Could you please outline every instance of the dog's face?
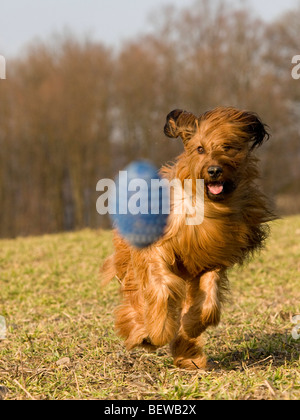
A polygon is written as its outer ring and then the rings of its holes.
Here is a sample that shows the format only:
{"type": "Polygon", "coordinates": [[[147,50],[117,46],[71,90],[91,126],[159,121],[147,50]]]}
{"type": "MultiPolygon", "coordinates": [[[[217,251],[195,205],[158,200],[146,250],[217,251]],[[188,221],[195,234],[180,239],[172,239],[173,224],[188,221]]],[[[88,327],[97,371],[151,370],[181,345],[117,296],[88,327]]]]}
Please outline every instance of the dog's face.
{"type": "Polygon", "coordinates": [[[233,194],[241,181],[247,174],[247,166],[251,152],[257,147],[261,145],[265,139],[269,137],[266,128],[257,115],[249,112],[240,111],[234,108],[218,108],[199,117],[181,110],[175,110],[168,115],[164,131],[167,136],[173,138],[182,137],[185,149],[185,153],[179,158],[185,168],[189,169],[184,178],[203,179],[205,182],[207,198],[212,201],[222,202],[233,194]]]}

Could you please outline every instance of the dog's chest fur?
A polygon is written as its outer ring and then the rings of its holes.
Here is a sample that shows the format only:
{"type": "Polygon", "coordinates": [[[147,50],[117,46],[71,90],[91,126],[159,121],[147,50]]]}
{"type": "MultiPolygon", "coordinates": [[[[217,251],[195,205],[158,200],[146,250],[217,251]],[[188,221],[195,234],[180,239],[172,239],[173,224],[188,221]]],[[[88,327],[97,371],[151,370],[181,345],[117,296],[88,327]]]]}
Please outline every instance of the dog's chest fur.
{"type": "Polygon", "coordinates": [[[205,213],[203,223],[196,226],[186,226],[186,214],[179,215],[171,214],[169,227],[163,241],[163,247],[158,249],[164,249],[164,258],[170,266],[173,266],[175,271],[177,266],[184,267],[187,273],[192,276],[196,276],[204,272],[229,268],[237,264],[242,264],[247,256],[257,249],[261,247],[266,236],[266,227],[263,219],[255,207],[255,199],[253,202],[249,201],[246,206],[235,211],[235,212],[213,206],[208,203],[205,207],[205,213]]]}

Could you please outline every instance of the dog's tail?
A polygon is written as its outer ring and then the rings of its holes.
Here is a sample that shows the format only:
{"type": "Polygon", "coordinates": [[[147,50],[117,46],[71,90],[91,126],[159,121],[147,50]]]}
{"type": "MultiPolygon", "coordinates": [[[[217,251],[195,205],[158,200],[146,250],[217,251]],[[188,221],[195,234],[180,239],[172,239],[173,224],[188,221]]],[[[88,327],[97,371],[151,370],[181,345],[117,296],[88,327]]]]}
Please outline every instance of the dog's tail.
{"type": "Polygon", "coordinates": [[[113,280],[116,276],[117,274],[115,265],[114,260],[114,255],[112,255],[106,259],[100,269],[100,272],[101,284],[103,287],[107,286],[109,282],[113,280]]]}

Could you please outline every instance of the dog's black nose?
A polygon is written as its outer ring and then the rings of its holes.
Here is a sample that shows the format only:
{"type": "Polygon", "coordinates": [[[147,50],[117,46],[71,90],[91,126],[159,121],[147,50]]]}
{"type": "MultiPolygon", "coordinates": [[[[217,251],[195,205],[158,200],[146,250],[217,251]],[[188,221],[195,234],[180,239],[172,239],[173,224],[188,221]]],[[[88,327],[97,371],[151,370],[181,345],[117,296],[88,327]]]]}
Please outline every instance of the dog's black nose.
{"type": "Polygon", "coordinates": [[[222,167],[218,166],[211,166],[210,168],[209,166],[208,173],[212,179],[217,179],[223,172],[223,171],[222,167]]]}

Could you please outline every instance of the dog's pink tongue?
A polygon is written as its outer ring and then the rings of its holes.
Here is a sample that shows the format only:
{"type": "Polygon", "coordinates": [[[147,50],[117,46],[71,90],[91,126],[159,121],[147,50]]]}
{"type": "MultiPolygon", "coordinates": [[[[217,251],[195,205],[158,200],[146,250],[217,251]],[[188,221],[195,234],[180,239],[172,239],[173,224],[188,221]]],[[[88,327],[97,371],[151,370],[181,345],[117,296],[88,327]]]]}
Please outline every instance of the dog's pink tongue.
{"type": "Polygon", "coordinates": [[[210,184],[209,186],[208,184],[209,191],[214,195],[218,195],[222,193],[223,191],[223,185],[221,184],[210,184]]]}

